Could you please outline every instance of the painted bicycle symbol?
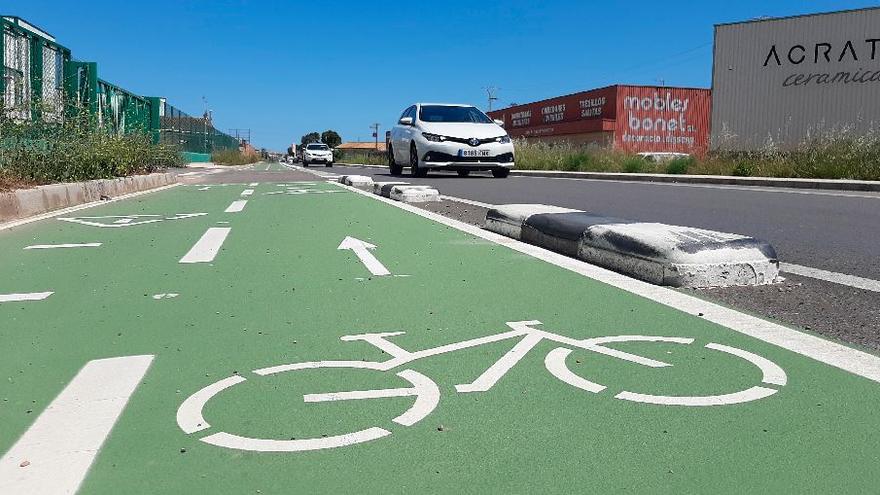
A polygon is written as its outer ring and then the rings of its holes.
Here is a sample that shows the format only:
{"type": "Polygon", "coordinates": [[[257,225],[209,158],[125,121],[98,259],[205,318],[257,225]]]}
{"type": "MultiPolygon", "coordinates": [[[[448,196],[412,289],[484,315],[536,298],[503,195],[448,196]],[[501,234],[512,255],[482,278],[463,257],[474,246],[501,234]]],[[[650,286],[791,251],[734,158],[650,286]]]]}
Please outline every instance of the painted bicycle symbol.
{"type": "MultiPolygon", "coordinates": [[[[405,332],[359,334],[340,337],[345,342],[364,341],[389,354],[392,358],[383,362],[353,361],[318,361],[287,364],[253,370],[259,377],[303,370],[329,368],[346,368],[370,370],[386,373],[417,360],[510,339],[521,339],[513,347],[472,382],[454,386],[458,393],[475,393],[488,391],[534,347],[545,340],[561,344],[546,355],[543,363],[552,376],[576,388],[590,393],[599,394],[606,390],[607,386],[588,380],[570,370],[565,359],[576,349],[600,354],[650,368],[667,367],[671,364],[616,349],[608,346],[617,343],[635,342],[692,345],[693,338],[635,335],[606,336],[578,340],[534,328],[540,321],[507,322],[510,331],[413,352],[404,349],[388,340],[405,332]]],[[[785,386],[788,380],[785,371],[770,360],[742,349],[710,342],[705,348],[747,361],[762,371],[762,383],[736,392],[717,395],[685,396],[654,395],[623,390],[612,397],[621,400],[664,406],[719,406],[743,403],[766,398],[776,393],[777,389],[763,385],[785,386]]],[[[306,394],[302,397],[306,403],[315,403],[400,397],[414,397],[412,407],[390,420],[398,425],[411,426],[425,418],[438,406],[441,391],[432,379],[411,369],[404,369],[394,374],[410,383],[412,387],[369,390],[327,392],[306,394]]],[[[226,432],[218,432],[201,438],[201,442],[232,449],[265,452],[299,452],[342,447],[375,440],[390,435],[390,431],[380,425],[340,435],[315,438],[283,440],[246,437],[226,432]]],[[[185,433],[191,434],[211,428],[201,413],[207,402],[228,388],[247,380],[243,376],[233,375],[205,387],[187,398],[177,411],[177,423],[185,433]]]]}

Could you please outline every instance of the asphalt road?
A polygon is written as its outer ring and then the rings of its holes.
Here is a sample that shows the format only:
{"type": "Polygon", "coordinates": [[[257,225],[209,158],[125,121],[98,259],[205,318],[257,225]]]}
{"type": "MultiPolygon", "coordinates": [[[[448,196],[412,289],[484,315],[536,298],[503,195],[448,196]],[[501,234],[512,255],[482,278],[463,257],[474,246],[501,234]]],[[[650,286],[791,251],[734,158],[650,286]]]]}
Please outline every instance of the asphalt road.
{"type": "Polygon", "coordinates": [[[330,169],[337,173],[356,173],[371,176],[376,180],[403,180],[436,186],[442,194],[494,204],[511,203],[544,203],[633,220],[661,222],[743,234],[768,240],[775,246],[781,261],[873,279],[880,279],[880,209],[880,193],[816,191],[754,187],[618,182],[614,181],[516,177],[500,180],[484,174],[475,174],[467,178],[440,172],[418,180],[406,175],[402,178],[392,178],[385,167],[336,167],[330,169]]]}

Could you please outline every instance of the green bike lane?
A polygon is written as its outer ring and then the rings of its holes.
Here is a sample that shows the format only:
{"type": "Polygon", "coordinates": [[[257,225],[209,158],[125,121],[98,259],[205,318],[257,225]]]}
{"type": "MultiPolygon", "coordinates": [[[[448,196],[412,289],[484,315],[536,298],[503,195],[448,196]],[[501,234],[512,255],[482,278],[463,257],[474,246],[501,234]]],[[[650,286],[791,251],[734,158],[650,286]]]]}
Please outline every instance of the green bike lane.
{"type": "MultiPolygon", "coordinates": [[[[71,213],[66,217],[160,215],[163,221],[108,228],[50,219],[0,233],[0,294],[54,291],[46,300],[0,303],[0,423],[0,451],[7,452],[88,361],[119,356],[155,355],[93,463],[78,493],[289,493],[293,492],[344,493],[563,493],[593,491],[708,492],[871,492],[879,484],[878,384],[682,312],[331,185],[260,185],[187,186],[71,213]],[[387,340],[411,352],[509,331],[507,322],[541,320],[536,328],[575,339],[622,335],[694,338],[694,344],[629,342],[607,346],[673,365],[656,369],[578,348],[565,358],[566,367],[579,376],[609,388],[597,394],[558,380],[545,367],[545,357],[561,344],[542,340],[487,391],[462,393],[454,385],[472,383],[519,341],[512,339],[428,357],[389,370],[318,368],[261,376],[252,371],[282,364],[331,360],[381,362],[391,356],[367,342],[339,340],[344,335],[405,331],[387,340]],[[785,372],[786,382],[768,397],[739,404],[698,407],[647,404],[614,398],[622,390],[675,397],[727,394],[762,384],[762,371],[746,360],[703,347],[711,342],[739,348],[771,360],[785,372]],[[413,405],[413,396],[307,403],[303,395],[410,387],[401,370],[413,370],[438,384],[440,395],[438,406],[410,427],[391,421],[413,405]],[[329,438],[377,426],[392,434],[355,445],[296,452],[264,452],[215,446],[199,440],[217,432],[280,441],[329,438]],[[187,434],[178,423],[177,412],[187,398],[219,380],[236,376],[245,380],[208,399],[202,412],[210,428],[187,434]],[[231,229],[211,263],[178,263],[210,227],[231,229]],[[392,275],[373,277],[354,251],[337,249],[348,236],[376,245],[370,252],[392,275]],[[101,247],[24,251],[31,244],[101,242],[101,247]],[[233,201],[248,200],[241,212],[223,213],[233,201]]],[[[41,461],[21,458],[23,471],[41,461]]]]}

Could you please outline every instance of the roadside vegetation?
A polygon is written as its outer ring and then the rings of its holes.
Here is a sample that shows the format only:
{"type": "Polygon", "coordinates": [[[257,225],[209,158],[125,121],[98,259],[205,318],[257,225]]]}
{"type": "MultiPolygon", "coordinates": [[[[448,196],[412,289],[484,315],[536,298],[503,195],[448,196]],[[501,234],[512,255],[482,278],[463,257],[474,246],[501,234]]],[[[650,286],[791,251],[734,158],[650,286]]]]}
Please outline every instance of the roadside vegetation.
{"type": "Polygon", "coordinates": [[[785,150],[771,144],[756,152],[714,151],[703,157],[690,157],[658,162],[652,162],[633,154],[610,150],[578,147],[567,143],[558,144],[530,143],[520,140],[516,142],[516,165],[518,169],[639,173],[683,174],[830,179],[880,180],[880,132],[874,131],[856,135],[844,129],[820,134],[805,140],[792,149],[785,150]]]}
{"type": "Polygon", "coordinates": [[[388,165],[388,160],[386,154],[382,152],[373,151],[351,150],[338,150],[334,150],[334,161],[338,163],[374,165],[388,165]]]}
{"type": "Polygon", "coordinates": [[[211,161],[216,164],[221,165],[242,165],[255,163],[261,160],[260,154],[256,152],[249,153],[240,151],[239,149],[229,149],[225,150],[215,151],[211,156],[211,161]]]}
{"type": "Polygon", "coordinates": [[[59,182],[71,182],[151,173],[169,167],[182,165],[182,159],[176,147],[153,144],[149,135],[141,132],[119,135],[97,125],[85,110],[78,114],[82,116],[66,118],[63,123],[50,123],[15,120],[0,106],[0,190],[59,182]]]}

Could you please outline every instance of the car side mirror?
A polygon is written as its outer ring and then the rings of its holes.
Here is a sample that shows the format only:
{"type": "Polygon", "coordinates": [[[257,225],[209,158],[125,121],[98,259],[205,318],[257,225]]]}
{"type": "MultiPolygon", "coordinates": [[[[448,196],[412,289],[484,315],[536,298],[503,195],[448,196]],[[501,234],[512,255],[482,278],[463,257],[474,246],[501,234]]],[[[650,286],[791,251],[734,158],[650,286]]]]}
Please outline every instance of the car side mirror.
{"type": "Polygon", "coordinates": [[[503,120],[495,119],[494,122],[497,125],[503,128],[505,124],[503,120]]]}
{"type": "Polygon", "coordinates": [[[399,124],[407,126],[409,126],[413,125],[413,121],[412,117],[404,117],[399,120],[399,124]]]}

